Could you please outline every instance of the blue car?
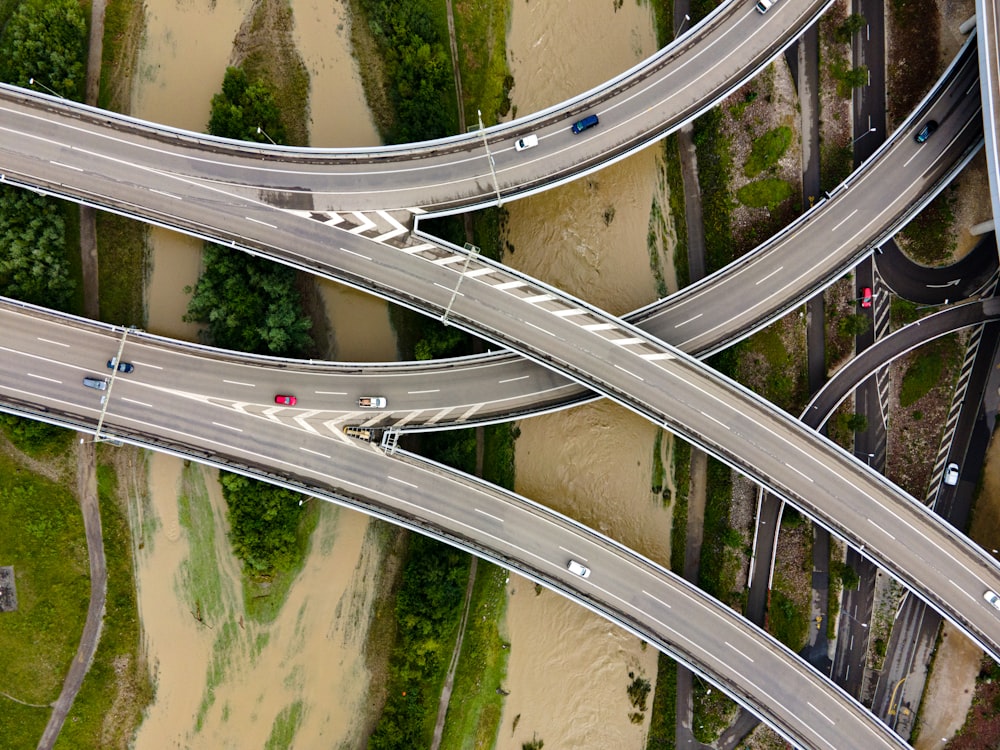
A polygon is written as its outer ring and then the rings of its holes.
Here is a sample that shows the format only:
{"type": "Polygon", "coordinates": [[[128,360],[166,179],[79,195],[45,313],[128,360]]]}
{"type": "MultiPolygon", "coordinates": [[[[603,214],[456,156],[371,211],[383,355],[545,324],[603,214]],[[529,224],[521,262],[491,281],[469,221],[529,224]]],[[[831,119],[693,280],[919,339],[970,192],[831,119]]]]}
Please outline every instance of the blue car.
{"type": "Polygon", "coordinates": [[[915,135],[914,140],[918,143],[923,143],[927,141],[931,134],[932,134],[938,129],[938,123],[933,120],[929,120],[921,130],[915,135]]]}
{"type": "Polygon", "coordinates": [[[597,115],[592,114],[573,124],[572,131],[574,134],[578,134],[586,130],[595,126],[600,122],[597,115]]]}
{"type": "Polygon", "coordinates": [[[107,369],[116,369],[116,364],[118,372],[125,373],[133,373],[134,367],[131,363],[123,361],[118,361],[116,356],[107,361],[107,369]]]}

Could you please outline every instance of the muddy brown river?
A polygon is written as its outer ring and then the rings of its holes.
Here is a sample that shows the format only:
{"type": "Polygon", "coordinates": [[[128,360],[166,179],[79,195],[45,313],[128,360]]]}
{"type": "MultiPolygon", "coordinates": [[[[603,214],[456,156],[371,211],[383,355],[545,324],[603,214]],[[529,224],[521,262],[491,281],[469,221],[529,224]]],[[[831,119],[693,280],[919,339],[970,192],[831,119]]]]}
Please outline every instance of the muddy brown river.
{"type": "MultiPolygon", "coordinates": [[[[157,696],[135,740],[137,750],[167,747],[208,748],[263,747],[278,712],[298,704],[303,708],[294,747],[356,747],[368,680],[362,650],[372,601],[365,582],[382,561],[367,540],[368,519],[351,511],[325,506],[305,567],[275,622],[261,626],[245,617],[238,568],[225,539],[225,513],[213,470],[194,468],[207,489],[207,515],[215,526],[211,550],[200,549],[179,521],[178,492],[184,465],[168,456],[149,456],[149,497],[142,510],[143,544],[136,561],[146,650],[156,675],[157,696]],[[219,580],[213,602],[195,603],[185,585],[187,570],[207,553],[215,557],[219,580]],[[212,627],[192,615],[196,604],[216,614],[212,627]]],[[[511,643],[506,706],[496,748],[516,750],[534,734],[550,747],[642,749],[648,720],[633,725],[626,689],[629,671],[655,678],[656,652],[599,617],[512,575],[506,627],[511,643]]],[[[656,158],[651,150],[569,186],[508,205],[514,253],[509,262],[617,313],[632,309],[655,298],[646,243],[649,209],[657,187],[656,158]]],[[[669,560],[670,514],[650,491],[654,427],[612,404],[600,403],[524,422],[517,448],[518,488],[530,496],[600,528],[658,560],[669,560]]],[[[516,85],[512,97],[522,113],[559,101],[631,66],[655,50],[649,7],[605,0],[530,2],[513,4],[508,47],[516,85]]],[[[199,131],[204,129],[210,103],[232,54],[231,45],[249,2],[147,0],[147,33],[132,107],[136,115],[199,131]]],[[[312,78],[310,137],[316,146],[377,144],[350,52],[343,4],[295,0],[296,42],[312,78]]],[[[201,243],[161,230],[152,231],[153,272],[147,294],[150,330],[191,340],[197,328],[180,320],[188,302],[182,288],[197,281],[201,243]]],[[[347,360],[393,360],[395,345],[384,302],[324,281],[319,285],[334,331],[336,358],[347,360]]]]}

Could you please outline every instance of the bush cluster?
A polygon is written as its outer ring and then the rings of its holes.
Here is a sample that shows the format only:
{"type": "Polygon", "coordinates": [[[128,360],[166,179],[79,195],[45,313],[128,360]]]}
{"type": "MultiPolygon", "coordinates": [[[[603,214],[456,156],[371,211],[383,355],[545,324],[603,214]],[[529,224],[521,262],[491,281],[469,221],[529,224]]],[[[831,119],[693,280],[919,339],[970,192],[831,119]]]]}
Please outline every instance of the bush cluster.
{"type": "Polygon", "coordinates": [[[459,612],[463,599],[470,559],[466,553],[421,535],[412,535],[396,604],[397,636],[389,666],[388,697],[382,714],[368,744],[369,750],[403,750],[430,746],[437,705],[457,629],[459,612]]]}
{"type": "MultiPolygon", "coordinates": [[[[0,191],[0,293],[26,301],[64,310],[71,304],[74,287],[67,246],[64,203],[16,188],[1,186],[0,191]]],[[[86,22],[81,6],[74,0],[25,0],[14,8],[7,19],[0,18],[0,80],[27,88],[32,78],[46,87],[67,98],[80,100],[85,82],[86,22]]]]}
{"type": "Polygon", "coordinates": [[[391,132],[385,134],[390,144],[423,140],[445,136],[456,131],[454,102],[451,91],[453,83],[451,65],[442,29],[434,15],[436,9],[422,2],[397,3],[386,0],[359,0],[380,49],[395,119],[391,132]]]}
{"type": "Polygon", "coordinates": [[[302,514],[299,503],[301,496],[293,491],[227,472],[220,472],[220,480],[223,496],[227,503],[231,543],[235,554],[241,560],[248,575],[260,578],[294,566],[298,560],[297,532],[302,514]]]}

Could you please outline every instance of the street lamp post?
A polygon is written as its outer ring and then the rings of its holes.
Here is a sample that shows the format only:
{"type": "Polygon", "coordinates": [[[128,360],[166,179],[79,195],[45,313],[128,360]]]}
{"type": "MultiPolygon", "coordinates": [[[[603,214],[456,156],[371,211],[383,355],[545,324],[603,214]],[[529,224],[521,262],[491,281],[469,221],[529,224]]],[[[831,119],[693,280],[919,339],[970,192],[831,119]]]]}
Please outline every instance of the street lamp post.
{"type": "Polygon", "coordinates": [[[853,139],[851,144],[852,146],[864,137],[869,134],[876,131],[875,126],[871,127],[859,136],[857,138],[853,139]]]}
{"type": "Polygon", "coordinates": [[[490,151],[481,114],[481,110],[477,109],[477,114],[479,127],[483,140],[493,180],[499,208],[502,204],[502,199],[495,169],[495,163],[492,155],[490,151]]]}
{"type": "Polygon", "coordinates": [[[686,14],[685,15],[677,29],[674,36],[675,38],[679,36],[685,24],[690,21],[690,15],[686,14]]]}
{"type": "Polygon", "coordinates": [[[36,86],[41,88],[48,93],[58,98],[64,98],[59,94],[51,88],[32,77],[29,80],[29,85],[36,86]]]}
{"type": "Polygon", "coordinates": [[[258,135],[262,135],[273,145],[277,145],[273,139],[268,135],[259,124],[256,129],[258,135]]]}

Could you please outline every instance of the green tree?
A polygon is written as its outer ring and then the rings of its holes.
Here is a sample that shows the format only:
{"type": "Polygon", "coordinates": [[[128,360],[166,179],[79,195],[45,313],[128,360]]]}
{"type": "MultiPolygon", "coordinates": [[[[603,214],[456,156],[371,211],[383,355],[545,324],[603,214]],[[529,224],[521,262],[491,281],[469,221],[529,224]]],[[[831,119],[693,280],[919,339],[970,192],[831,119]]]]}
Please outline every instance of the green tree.
{"type": "Polygon", "coordinates": [[[74,286],[67,257],[63,206],[58,201],[24,190],[7,186],[0,186],[0,288],[3,294],[25,301],[65,310],[70,302],[74,286]]]}
{"type": "Polygon", "coordinates": [[[256,577],[263,577],[292,566],[300,554],[297,533],[301,511],[300,502],[302,496],[290,490],[260,482],[237,474],[222,472],[219,477],[224,498],[227,504],[230,527],[230,540],[235,554],[241,561],[247,574],[256,577]]]}
{"type": "Polygon", "coordinates": [[[468,339],[466,334],[459,329],[442,325],[428,325],[422,330],[424,337],[417,342],[414,347],[416,360],[428,360],[452,355],[457,347],[468,339]]]}
{"type": "Polygon", "coordinates": [[[6,82],[28,88],[30,78],[35,78],[62,96],[73,99],[80,99],[85,82],[85,61],[87,45],[86,21],[82,7],[76,0],[24,0],[16,9],[0,35],[0,77],[6,82]]]}
{"type": "Polygon", "coordinates": [[[850,43],[855,33],[865,26],[866,20],[862,15],[854,13],[847,17],[837,28],[835,32],[835,37],[838,42],[845,44],[850,43]]]}
{"type": "Polygon", "coordinates": [[[212,98],[208,132],[216,136],[255,142],[266,142],[270,139],[277,143],[285,141],[285,131],[280,119],[280,113],[270,89],[263,81],[250,81],[242,68],[229,67],[225,74],[221,91],[212,98]]]}
{"type": "Polygon", "coordinates": [[[250,256],[235,250],[207,243],[203,255],[204,271],[193,290],[185,320],[207,324],[207,337],[213,345],[238,351],[279,356],[304,356],[313,344],[309,334],[311,320],[305,315],[296,283],[296,274],[294,270],[268,260],[250,256]]]}

